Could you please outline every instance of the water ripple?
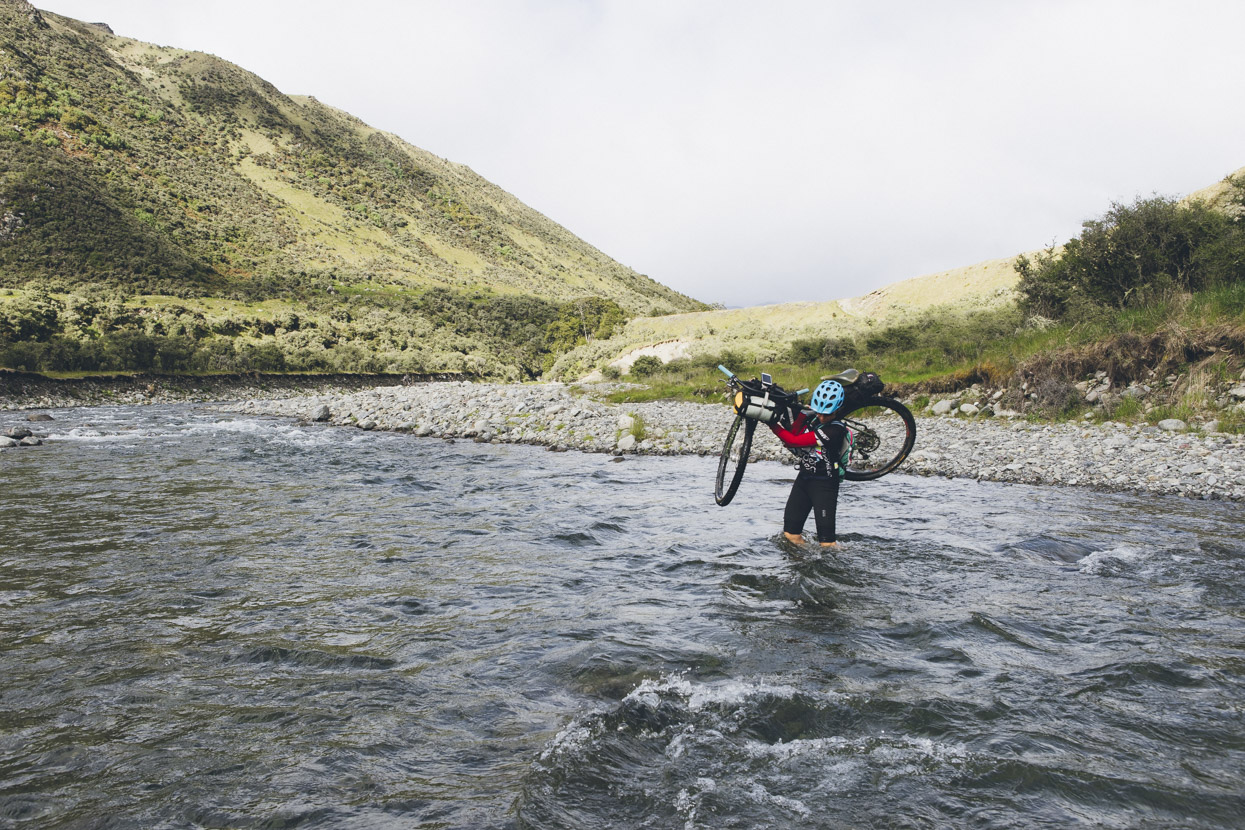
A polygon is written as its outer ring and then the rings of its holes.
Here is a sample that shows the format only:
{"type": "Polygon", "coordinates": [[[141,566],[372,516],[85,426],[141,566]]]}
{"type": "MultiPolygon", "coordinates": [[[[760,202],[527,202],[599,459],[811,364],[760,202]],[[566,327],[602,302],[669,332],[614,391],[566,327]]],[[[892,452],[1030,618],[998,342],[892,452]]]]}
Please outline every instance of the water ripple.
{"type": "Polygon", "coordinates": [[[261,418],[232,418],[188,405],[58,411],[45,447],[0,453],[0,825],[19,827],[856,827],[1222,827],[1240,824],[1245,754],[1240,626],[1245,606],[1245,554],[1238,505],[898,476],[843,489],[844,551],[793,548],[777,532],[790,473],[778,464],[757,464],[731,508],[717,509],[709,495],[714,459],[607,457],[354,431],[261,418]]]}

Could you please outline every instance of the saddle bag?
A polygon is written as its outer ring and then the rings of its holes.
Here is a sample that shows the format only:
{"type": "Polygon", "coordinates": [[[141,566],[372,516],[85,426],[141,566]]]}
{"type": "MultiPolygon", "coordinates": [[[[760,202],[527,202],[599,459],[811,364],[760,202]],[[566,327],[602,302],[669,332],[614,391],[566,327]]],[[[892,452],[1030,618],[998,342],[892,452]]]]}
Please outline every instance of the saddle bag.
{"type": "Polygon", "coordinates": [[[854,386],[860,396],[865,397],[877,395],[881,393],[884,387],[884,383],[876,373],[870,372],[865,372],[859,376],[854,386]]]}

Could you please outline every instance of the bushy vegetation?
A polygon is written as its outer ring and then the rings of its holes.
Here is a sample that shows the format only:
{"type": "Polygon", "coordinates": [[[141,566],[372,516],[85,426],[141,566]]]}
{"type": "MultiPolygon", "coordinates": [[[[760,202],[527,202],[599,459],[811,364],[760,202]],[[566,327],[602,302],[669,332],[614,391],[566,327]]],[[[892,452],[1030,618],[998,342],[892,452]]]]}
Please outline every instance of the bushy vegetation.
{"type": "Polygon", "coordinates": [[[211,56],[117,40],[96,28],[0,2],[0,291],[0,366],[45,371],[166,371],[457,372],[515,378],[537,377],[568,349],[610,336],[631,314],[696,309],[700,304],[618,264],[467,169],[419,150],[312,99],[292,99],[252,74],[211,56]]]}
{"type": "Polygon", "coordinates": [[[153,371],[170,373],[273,372],[461,373],[518,380],[536,377],[561,353],[609,330],[626,316],[614,302],[597,298],[558,304],[524,295],[466,294],[437,288],[421,292],[351,292],[311,296],[302,304],[283,302],[244,303],[130,295],[98,285],[81,293],[53,294],[45,290],[11,291],[0,297],[0,367],[48,372],[153,371]],[[566,321],[574,319],[579,326],[571,330],[566,321]]]}
{"type": "MultiPolygon", "coordinates": [[[[723,387],[715,365],[723,363],[743,377],[768,371],[787,388],[812,387],[823,377],[850,367],[878,372],[892,387],[928,401],[928,393],[957,391],[977,383],[1010,389],[1006,401],[1052,418],[1082,416],[1088,407],[1074,384],[1102,370],[1118,385],[1173,372],[1185,377],[1180,394],[1169,403],[1145,408],[1134,398],[1117,398],[1094,417],[1158,419],[1169,416],[1185,417],[1208,406],[1210,386],[1221,389],[1240,374],[1245,332],[1245,181],[1229,179],[1225,210],[1159,197],[1138,200],[1131,206],[1115,204],[1103,217],[1085,222],[1082,234],[1061,249],[1018,260],[1019,303],[975,312],[938,307],[903,323],[868,329],[859,335],[795,339],[777,360],[759,363],[740,354],[701,355],[652,368],[644,388],[620,391],[614,397],[621,402],[675,397],[704,400],[718,397],[723,387]]],[[[1237,415],[1219,411],[1215,416],[1227,424],[1237,415]]]]}
{"type": "Polygon", "coordinates": [[[650,376],[663,369],[663,363],[660,358],[653,355],[644,355],[639,357],[632,363],[629,374],[638,378],[644,378],[650,376]]]}
{"type": "Polygon", "coordinates": [[[1028,312],[1059,321],[1081,322],[1114,310],[1144,307],[1182,293],[1196,292],[1241,281],[1245,272],[1245,228],[1238,217],[1199,202],[1183,205],[1165,196],[1138,200],[1131,206],[1116,204],[1102,217],[1084,222],[1082,235],[1069,241],[1060,252],[1050,249],[1032,260],[1022,256],[1016,266],[1021,278],[1018,288],[1023,306],[1028,312]]]}

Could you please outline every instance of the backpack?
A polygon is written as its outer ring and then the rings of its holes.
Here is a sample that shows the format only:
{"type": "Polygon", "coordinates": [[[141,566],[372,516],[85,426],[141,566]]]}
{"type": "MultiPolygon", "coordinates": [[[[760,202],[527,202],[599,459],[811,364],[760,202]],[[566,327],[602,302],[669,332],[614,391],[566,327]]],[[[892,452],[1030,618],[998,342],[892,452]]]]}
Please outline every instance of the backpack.
{"type": "Polygon", "coordinates": [[[841,480],[845,477],[846,471],[850,463],[855,441],[855,434],[851,428],[844,424],[846,433],[846,437],[844,443],[844,449],[840,457],[838,465],[838,476],[841,480]]]}
{"type": "MultiPolygon", "coordinates": [[[[838,460],[837,468],[838,478],[841,479],[845,477],[846,470],[850,463],[855,441],[855,435],[852,429],[845,423],[840,421],[845,431],[844,448],[838,460]]],[[[817,437],[818,447],[822,449],[823,455],[826,454],[824,445],[822,443],[820,434],[814,429],[814,433],[817,437]]]]}

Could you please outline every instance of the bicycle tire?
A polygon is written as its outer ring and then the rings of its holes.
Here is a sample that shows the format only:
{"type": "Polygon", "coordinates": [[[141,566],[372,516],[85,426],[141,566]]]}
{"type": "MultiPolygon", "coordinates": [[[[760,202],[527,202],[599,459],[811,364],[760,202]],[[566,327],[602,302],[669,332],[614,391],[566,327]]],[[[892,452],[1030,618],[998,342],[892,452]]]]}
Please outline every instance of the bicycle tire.
{"type": "Polygon", "coordinates": [[[748,462],[751,444],[757,421],[738,414],[728,432],[721,451],[715,483],[715,501],[720,506],[727,506],[736,494],[748,462]],[[733,468],[731,467],[733,446],[740,433],[741,422],[744,426],[741,441],[733,468]]]}
{"type": "Polygon", "coordinates": [[[874,480],[895,470],[907,458],[916,441],[916,428],[914,416],[903,404],[890,398],[875,396],[858,401],[838,416],[854,429],[862,428],[858,440],[862,438],[866,446],[857,443],[845,474],[846,479],[854,481],[874,480]],[[861,414],[857,419],[850,418],[854,414],[861,414]],[[866,413],[865,410],[882,410],[866,413]],[[866,445],[875,440],[871,447],[866,445]]]}

